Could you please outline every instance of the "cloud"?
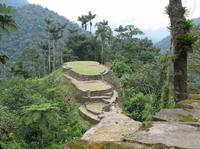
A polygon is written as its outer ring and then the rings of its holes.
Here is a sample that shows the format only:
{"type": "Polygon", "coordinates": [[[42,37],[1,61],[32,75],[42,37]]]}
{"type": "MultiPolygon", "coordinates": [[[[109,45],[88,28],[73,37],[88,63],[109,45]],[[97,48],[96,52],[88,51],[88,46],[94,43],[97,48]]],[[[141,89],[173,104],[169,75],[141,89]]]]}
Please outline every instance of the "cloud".
{"type": "MultiPolygon", "coordinates": [[[[145,29],[156,29],[161,28],[168,26],[169,22],[168,16],[164,13],[165,11],[165,7],[168,3],[168,0],[83,0],[45,0],[29,0],[29,2],[39,4],[57,12],[58,13],[73,21],[77,22],[77,17],[88,13],[88,11],[92,11],[93,13],[98,14],[94,21],[96,22],[101,21],[104,19],[109,21],[111,26],[118,26],[122,24],[128,25],[125,23],[133,24],[137,27],[145,29]]],[[[193,0],[187,1],[185,0],[183,3],[188,6],[191,13],[193,13],[188,17],[199,17],[200,13],[200,0],[193,0]]]]}

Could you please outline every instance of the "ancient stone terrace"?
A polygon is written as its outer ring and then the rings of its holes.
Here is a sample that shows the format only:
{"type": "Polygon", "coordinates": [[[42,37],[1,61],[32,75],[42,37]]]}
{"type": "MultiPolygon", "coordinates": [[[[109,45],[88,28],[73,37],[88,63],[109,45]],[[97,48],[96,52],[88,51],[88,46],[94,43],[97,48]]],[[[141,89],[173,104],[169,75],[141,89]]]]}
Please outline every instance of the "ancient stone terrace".
{"type": "Polygon", "coordinates": [[[107,141],[118,141],[125,136],[138,130],[141,123],[133,120],[126,116],[127,115],[122,114],[122,110],[118,106],[117,101],[118,95],[117,91],[115,91],[110,83],[110,79],[113,75],[111,70],[107,66],[101,65],[97,62],[91,61],[77,61],[75,62],[70,62],[63,65],[64,74],[67,78],[71,79],[72,83],[76,86],[77,90],[81,96],[80,98],[76,99],[81,105],[78,110],[81,117],[86,121],[92,124],[98,124],[86,132],[82,139],[86,140],[95,141],[100,141],[98,140],[107,141]],[[101,137],[107,134],[107,137],[101,137]]]}

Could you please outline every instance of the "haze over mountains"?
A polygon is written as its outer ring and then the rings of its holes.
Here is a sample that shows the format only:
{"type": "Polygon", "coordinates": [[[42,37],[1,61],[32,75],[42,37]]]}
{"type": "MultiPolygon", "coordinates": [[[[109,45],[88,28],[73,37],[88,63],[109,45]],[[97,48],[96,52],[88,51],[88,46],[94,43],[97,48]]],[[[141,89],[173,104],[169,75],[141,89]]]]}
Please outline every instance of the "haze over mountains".
{"type": "MultiPolygon", "coordinates": [[[[167,36],[158,42],[154,44],[162,49],[161,50],[162,53],[168,50],[169,50],[170,46],[170,35],[167,36]]],[[[193,19],[193,21],[195,25],[200,27],[200,16],[199,18],[193,19]]]]}
{"type": "MultiPolygon", "coordinates": [[[[13,15],[14,20],[15,20],[19,27],[19,31],[15,33],[14,34],[13,32],[11,37],[4,36],[2,40],[0,42],[1,46],[1,50],[3,50],[10,58],[13,61],[17,60],[23,49],[27,47],[32,47],[38,49],[38,44],[43,40],[47,39],[47,34],[45,31],[45,27],[46,25],[44,20],[45,18],[49,18],[53,19],[55,23],[67,23],[67,27],[64,32],[64,37],[62,41],[63,45],[66,39],[68,32],[67,28],[75,28],[79,30],[79,31],[83,31],[82,30],[76,23],[70,21],[64,17],[59,15],[56,13],[48,9],[38,5],[26,5],[29,3],[25,0],[13,0],[5,0],[6,4],[9,5],[16,7],[17,13],[13,15]]],[[[0,2],[5,2],[2,0],[0,0],[0,2]]]]}

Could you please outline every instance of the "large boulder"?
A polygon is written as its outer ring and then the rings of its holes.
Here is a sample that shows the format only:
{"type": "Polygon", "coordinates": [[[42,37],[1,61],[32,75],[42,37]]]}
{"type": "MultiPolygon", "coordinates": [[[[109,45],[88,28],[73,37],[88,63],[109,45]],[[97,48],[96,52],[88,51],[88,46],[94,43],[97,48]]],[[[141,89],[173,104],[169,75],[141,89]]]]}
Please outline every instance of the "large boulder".
{"type": "Polygon", "coordinates": [[[152,146],[160,145],[161,147],[165,147],[185,149],[200,149],[200,132],[198,127],[196,127],[180,123],[174,122],[152,122],[144,127],[139,131],[127,137],[125,137],[125,141],[137,143],[144,144],[152,146]]]}

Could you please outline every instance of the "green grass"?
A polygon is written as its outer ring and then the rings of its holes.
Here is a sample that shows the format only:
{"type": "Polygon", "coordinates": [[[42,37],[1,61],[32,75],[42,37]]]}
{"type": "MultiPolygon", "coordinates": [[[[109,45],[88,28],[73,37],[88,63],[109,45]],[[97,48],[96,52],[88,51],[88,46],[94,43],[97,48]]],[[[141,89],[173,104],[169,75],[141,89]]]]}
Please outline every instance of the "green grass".
{"type": "Polygon", "coordinates": [[[99,67],[79,67],[75,68],[72,70],[82,75],[97,75],[104,71],[105,70],[99,67]]]}
{"type": "Polygon", "coordinates": [[[95,65],[99,65],[99,62],[91,61],[73,61],[75,62],[70,62],[66,63],[67,65],[72,66],[82,66],[95,65]]]}
{"type": "Polygon", "coordinates": [[[93,91],[98,90],[102,90],[110,88],[110,86],[106,84],[102,83],[88,83],[80,85],[80,88],[84,90],[89,90],[93,91]]]}

